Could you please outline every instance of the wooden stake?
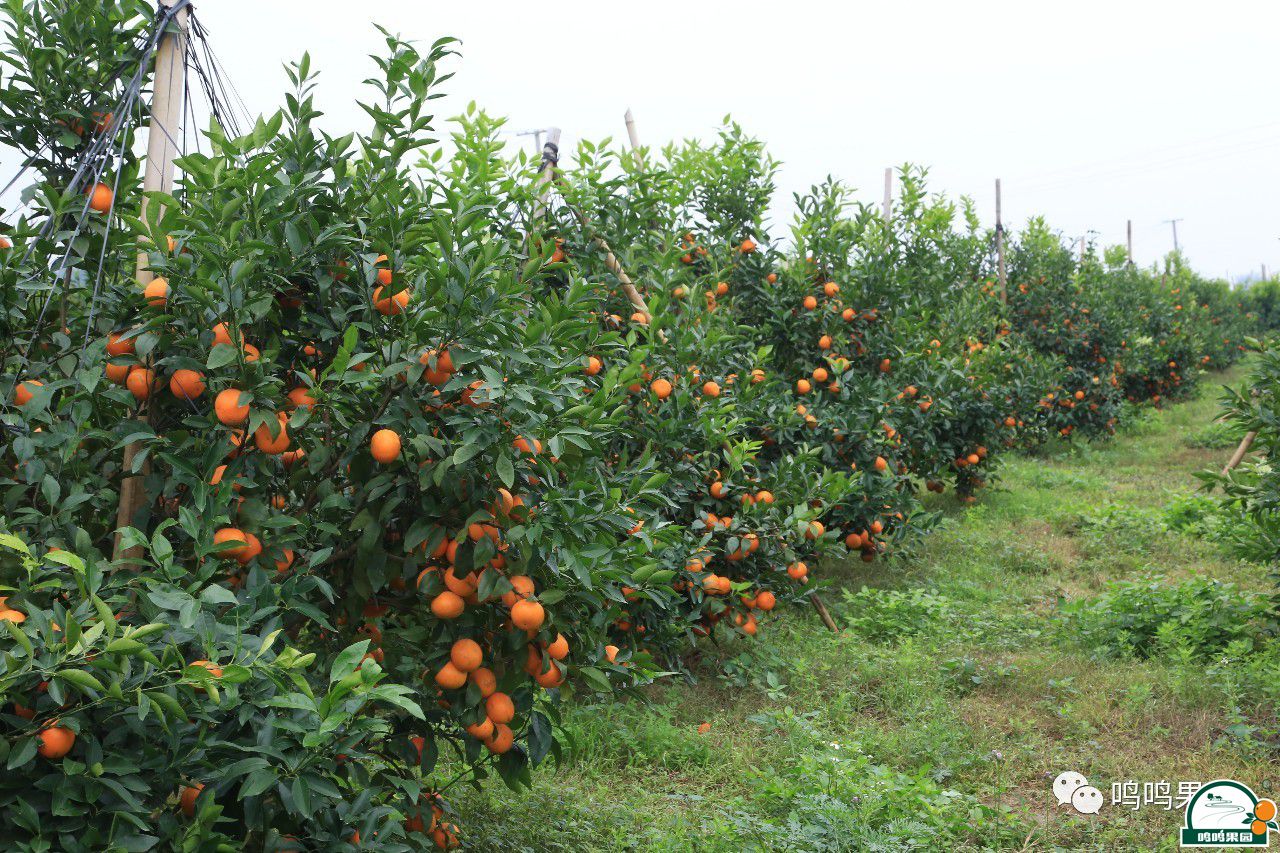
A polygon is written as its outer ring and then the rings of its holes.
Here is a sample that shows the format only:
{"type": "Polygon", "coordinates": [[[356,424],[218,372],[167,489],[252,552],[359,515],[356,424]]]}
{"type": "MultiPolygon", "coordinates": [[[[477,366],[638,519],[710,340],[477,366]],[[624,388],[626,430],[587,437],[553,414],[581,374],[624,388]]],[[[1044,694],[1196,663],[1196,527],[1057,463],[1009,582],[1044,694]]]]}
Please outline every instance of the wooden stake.
{"type": "Polygon", "coordinates": [[[882,212],[883,220],[887,223],[891,221],[893,176],[891,168],[885,168],[885,179],[883,205],[882,212]]]}
{"type": "MultiPolygon", "coordinates": [[[[174,14],[170,31],[162,35],[156,50],[152,102],[148,135],[146,165],[143,184],[144,192],[172,192],[184,94],[189,8],[185,6],[174,14]]],[[[113,549],[115,559],[133,559],[141,555],[141,548],[122,550],[120,528],[132,525],[135,517],[147,500],[143,486],[149,463],[139,475],[128,476],[142,443],[134,442],[125,447],[122,459],[122,478],[113,549]]],[[[145,250],[138,253],[136,271],[139,286],[144,287],[156,277],[149,269],[149,253],[145,250]]],[[[147,222],[150,199],[144,195],[141,206],[141,218],[147,222]]],[[[146,422],[147,418],[140,414],[138,420],[146,422]]]]}
{"type": "Polygon", "coordinates": [[[825,605],[818,596],[815,591],[808,596],[824,625],[833,633],[839,633],[839,628],[831,616],[825,605]]]}
{"type": "Polygon", "coordinates": [[[996,230],[996,241],[999,282],[1000,286],[1000,298],[1002,303],[1007,303],[1007,275],[1005,254],[1004,231],[1002,222],[1001,199],[1001,181],[997,177],[995,184],[996,230]]]}
{"type": "Polygon", "coordinates": [[[1230,459],[1222,470],[1221,476],[1225,476],[1232,470],[1239,465],[1243,458],[1249,450],[1257,434],[1256,431],[1249,431],[1245,435],[1230,459]]]}

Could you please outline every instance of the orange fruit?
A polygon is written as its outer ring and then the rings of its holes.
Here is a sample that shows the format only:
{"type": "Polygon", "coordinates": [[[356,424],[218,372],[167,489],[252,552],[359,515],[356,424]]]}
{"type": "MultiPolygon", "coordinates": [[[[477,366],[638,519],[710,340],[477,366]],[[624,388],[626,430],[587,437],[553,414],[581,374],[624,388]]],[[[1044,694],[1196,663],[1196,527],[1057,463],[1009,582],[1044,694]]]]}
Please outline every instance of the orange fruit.
{"type": "Polygon", "coordinates": [[[216,546],[226,542],[239,542],[244,544],[228,549],[219,551],[219,555],[229,558],[238,559],[240,555],[248,550],[248,540],[246,534],[238,528],[229,527],[222,528],[215,532],[213,541],[216,546]]]}
{"type": "Polygon", "coordinates": [[[568,656],[570,650],[568,642],[562,634],[557,634],[555,641],[548,645],[546,649],[548,655],[555,660],[562,660],[568,656]]]}
{"type": "Polygon", "coordinates": [[[89,208],[100,213],[105,213],[111,210],[114,199],[114,193],[112,189],[104,183],[98,182],[85,193],[89,196],[89,208]]]}
{"type": "Polygon", "coordinates": [[[535,588],[533,581],[528,576],[516,575],[507,579],[514,589],[502,595],[503,604],[509,608],[513,607],[519,600],[528,598],[534,594],[535,588]]]}
{"type": "Polygon", "coordinates": [[[482,697],[487,698],[495,693],[497,686],[497,682],[495,674],[489,669],[484,667],[479,667],[469,673],[469,677],[472,682],[476,684],[481,693],[482,697]]]}
{"type": "Polygon", "coordinates": [[[15,404],[19,406],[25,406],[33,397],[35,388],[42,387],[44,383],[34,380],[28,380],[19,384],[15,390],[14,399],[15,404]]]}
{"type": "Polygon", "coordinates": [[[135,399],[140,402],[148,399],[157,382],[154,371],[136,365],[129,373],[126,380],[126,386],[135,399]]]}
{"type": "Polygon", "coordinates": [[[721,390],[719,384],[713,381],[706,381],[702,387],[702,392],[706,397],[716,398],[720,396],[721,390]]]}
{"type": "Polygon", "coordinates": [[[620,650],[616,645],[607,645],[605,648],[605,655],[608,662],[615,663],[618,654],[620,650]]]}
{"type": "Polygon", "coordinates": [[[494,723],[486,717],[479,722],[466,726],[466,731],[471,735],[479,740],[484,741],[491,739],[495,731],[494,723]]]}
{"type": "Polygon", "coordinates": [[[882,456],[877,456],[874,463],[874,467],[876,471],[881,472],[885,471],[888,467],[887,461],[882,456]]]}
{"type": "Polygon", "coordinates": [[[51,760],[57,760],[68,754],[75,743],[76,735],[71,729],[57,725],[55,720],[51,725],[41,730],[38,734],[40,744],[37,750],[42,757],[51,760]]]}
{"type": "Polygon", "coordinates": [[[305,407],[310,408],[316,405],[316,399],[310,395],[309,389],[303,386],[292,389],[288,394],[287,398],[294,407],[305,407]]]}
{"type": "Polygon", "coordinates": [[[481,646],[472,639],[464,638],[455,641],[450,650],[450,661],[458,670],[464,673],[469,673],[478,669],[483,663],[483,654],[481,646]]]}
{"type": "Polygon", "coordinates": [[[513,447],[520,452],[529,455],[536,455],[542,451],[542,444],[537,438],[533,439],[531,445],[529,440],[522,436],[517,436],[513,443],[513,447]]]}
{"type": "Polygon", "coordinates": [[[110,382],[117,384],[122,384],[126,381],[131,366],[126,364],[113,364],[109,363],[105,365],[105,374],[110,382]]]}
{"type": "Polygon", "coordinates": [[[388,263],[388,257],[384,254],[380,254],[375,261],[375,266],[378,267],[376,279],[380,285],[390,285],[393,279],[393,270],[387,266],[381,266],[388,263]]]}
{"type": "Polygon", "coordinates": [[[493,754],[502,754],[510,750],[514,742],[514,736],[512,731],[506,724],[496,724],[496,730],[491,740],[487,741],[485,745],[493,754]]]}
{"type": "Polygon", "coordinates": [[[772,592],[766,590],[758,593],[755,600],[757,608],[764,611],[771,611],[776,606],[776,598],[772,592]]]}
{"type": "Polygon", "coordinates": [[[254,435],[255,445],[264,453],[270,455],[280,455],[288,449],[290,441],[287,429],[287,417],[281,412],[278,416],[278,430],[273,438],[269,426],[265,423],[259,426],[254,435]]]}
{"type": "Polygon", "coordinates": [[[135,353],[135,338],[123,338],[122,333],[111,333],[108,337],[108,342],[106,346],[106,351],[109,356],[117,356],[135,353]]]}
{"type": "Polygon", "coordinates": [[[372,437],[370,443],[371,454],[376,461],[386,464],[395,460],[400,454],[402,445],[400,436],[394,431],[389,429],[379,429],[372,437]]]}
{"type": "Polygon", "coordinates": [[[564,677],[563,673],[557,664],[552,661],[547,661],[547,670],[535,676],[535,681],[541,686],[547,689],[551,689],[558,686],[563,683],[564,677]]]}
{"type": "Polygon", "coordinates": [[[650,387],[653,392],[660,400],[664,400],[668,398],[672,392],[672,384],[666,378],[660,378],[653,381],[650,387]]]}
{"type": "Polygon", "coordinates": [[[143,295],[146,300],[148,305],[153,308],[162,308],[166,305],[170,290],[167,280],[160,277],[154,279],[144,288],[143,295]]]}
{"type": "Polygon", "coordinates": [[[809,295],[804,298],[803,303],[803,307],[807,310],[812,310],[816,309],[818,304],[816,297],[809,295]]]}
{"type": "Polygon", "coordinates": [[[255,557],[262,552],[263,548],[262,543],[256,535],[251,533],[245,533],[246,546],[241,551],[235,559],[243,565],[247,564],[255,557]]]}
{"type": "Polygon", "coordinates": [[[587,365],[585,371],[588,376],[594,376],[600,373],[603,367],[603,363],[602,360],[595,356],[590,356],[587,361],[587,365]]]}
{"type": "Polygon", "coordinates": [[[242,392],[234,387],[219,392],[215,399],[215,414],[219,421],[225,426],[237,426],[242,424],[249,418],[249,405],[240,405],[239,401],[242,392]]]}
{"type": "Polygon", "coordinates": [[[545,620],[545,612],[543,607],[540,603],[525,599],[516,602],[510,611],[512,622],[517,628],[527,631],[535,631],[542,626],[545,620]]]}
{"type": "Polygon", "coordinates": [[[486,698],[485,707],[488,718],[497,724],[508,724],[514,719],[515,713],[514,704],[507,694],[500,692],[494,692],[486,698]]]}
{"type": "Polygon", "coordinates": [[[464,609],[465,603],[462,597],[451,591],[445,590],[437,595],[432,601],[430,607],[433,614],[439,619],[454,619],[461,615],[464,609]]]}
{"type": "Polygon", "coordinates": [[[205,385],[203,381],[203,374],[198,371],[190,369],[179,369],[174,372],[170,379],[169,386],[171,393],[179,399],[192,400],[199,398],[205,392],[205,385]]]}
{"type": "Polygon", "coordinates": [[[444,664],[434,677],[437,684],[445,689],[459,689],[465,685],[467,680],[467,674],[460,670],[450,661],[444,664]]]}
{"type": "Polygon", "coordinates": [[[803,395],[808,394],[812,388],[811,383],[805,379],[801,379],[796,382],[796,393],[803,395]]]}
{"type": "Polygon", "coordinates": [[[205,786],[201,783],[197,783],[192,786],[185,786],[181,789],[179,798],[181,811],[189,818],[194,817],[196,801],[205,786]]]}
{"type": "MultiPolygon", "coordinates": [[[[403,289],[385,299],[380,296],[384,288],[380,286],[374,289],[372,299],[376,309],[385,316],[394,316],[403,312],[410,300],[410,294],[407,289],[403,289]]],[[[384,270],[379,273],[380,279],[383,272],[391,273],[384,270]]]]}

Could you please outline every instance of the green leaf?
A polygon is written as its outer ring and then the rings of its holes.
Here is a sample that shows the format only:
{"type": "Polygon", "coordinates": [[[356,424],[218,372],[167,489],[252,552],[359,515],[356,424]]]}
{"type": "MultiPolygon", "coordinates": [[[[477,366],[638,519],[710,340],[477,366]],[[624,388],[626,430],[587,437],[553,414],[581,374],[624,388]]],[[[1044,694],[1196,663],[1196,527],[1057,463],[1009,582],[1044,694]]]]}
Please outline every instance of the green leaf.
{"type": "Polygon", "coordinates": [[[99,680],[89,673],[81,670],[62,670],[54,674],[55,678],[63,680],[73,685],[82,692],[89,690],[102,692],[106,689],[99,680]]]}
{"type": "Polygon", "coordinates": [[[37,750],[36,739],[33,737],[26,737],[18,740],[17,747],[11,750],[6,765],[7,769],[12,769],[23,766],[29,762],[35,755],[37,750]]]}
{"type": "Polygon", "coordinates": [[[367,651],[370,641],[364,640],[351,645],[344,649],[335,659],[331,667],[328,681],[332,684],[341,680],[354,672],[367,651]]]}

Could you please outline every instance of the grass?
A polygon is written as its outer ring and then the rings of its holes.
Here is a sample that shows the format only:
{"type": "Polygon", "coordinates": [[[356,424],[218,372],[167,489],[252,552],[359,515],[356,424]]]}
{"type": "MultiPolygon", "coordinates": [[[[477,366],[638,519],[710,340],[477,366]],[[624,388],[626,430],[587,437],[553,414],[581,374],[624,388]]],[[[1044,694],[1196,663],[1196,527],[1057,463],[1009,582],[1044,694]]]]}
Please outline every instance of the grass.
{"type": "Polygon", "coordinates": [[[1219,465],[1228,451],[1213,433],[1213,385],[1200,398],[1151,413],[1110,443],[1073,447],[1008,462],[1000,485],[967,509],[944,497],[932,501],[945,520],[911,555],[881,563],[825,565],[819,575],[834,580],[828,602],[843,630],[834,636],[803,610],[765,625],[761,658],[778,662],[782,689],[732,688],[713,677],[714,660],[696,684],[673,682],[653,687],[641,701],[565,709],[565,728],[577,747],[566,765],[537,770],[532,790],[511,792],[496,782],[460,795],[468,846],[475,849],[679,851],[925,849],[1174,849],[1180,812],[1151,804],[1135,810],[1110,803],[1112,782],[1206,781],[1233,777],[1275,797],[1271,780],[1280,768],[1275,710],[1280,688],[1271,686],[1280,651],[1255,629],[1269,583],[1265,568],[1232,559],[1194,525],[1172,522],[1214,511],[1195,495],[1193,472],[1219,465]],[[1051,780],[1066,769],[1083,773],[1108,801],[1097,816],[1081,816],[1052,797],[1051,780]]]}

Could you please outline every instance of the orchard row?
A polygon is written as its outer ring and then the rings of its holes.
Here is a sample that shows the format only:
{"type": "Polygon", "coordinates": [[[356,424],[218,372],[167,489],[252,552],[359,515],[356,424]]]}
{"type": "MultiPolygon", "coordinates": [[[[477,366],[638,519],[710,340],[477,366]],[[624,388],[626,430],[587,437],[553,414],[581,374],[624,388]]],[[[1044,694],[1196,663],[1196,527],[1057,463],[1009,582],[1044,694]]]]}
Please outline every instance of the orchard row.
{"type": "Polygon", "coordinates": [[[176,191],[151,197],[146,217],[131,143],[84,195],[65,190],[111,96],[59,71],[49,46],[68,54],[144,25],[130,3],[59,13],[13,40],[11,58],[31,70],[26,99],[0,99],[3,141],[28,152],[48,143],[28,209],[7,234],[0,275],[3,298],[0,615],[7,633],[0,711],[0,828],[22,848],[402,849],[459,843],[448,788],[496,773],[511,785],[530,782],[530,768],[559,755],[557,706],[567,695],[625,690],[687,667],[690,653],[708,643],[746,646],[776,618],[804,618],[824,560],[878,560],[931,525],[923,492],[945,492],[970,503],[994,480],[1000,455],[1043,443],[1110,434],[1131,410],[1185,394],[1202,372],[1231,362],[1252,322],[1233,293],[1172,261],[1164,273],[1137,269],[1109,253],[1078,258],[1040,221],[1011,236],[1007,287],[996,278],[992,239],[967,205],[927,193],[922,172],[906,169],[889,220],[829,182],[804,195],[785,243],[764,228],[777,165],[734,125],[713,142],[640,153],[584,144],[564,169],[506,157],[500,122],[472,109],[455,121],[449,154],[433,141],[428,107],[448,41],[425,53],[389,37],[371,105],[372,131],[333,137],[317,128],[308,60],[291,66],[287,107],[237,140],[210,131],[201,152],[183,155],[176,191]],[[31,104],[86,104],[53,120],[31,104]]]}

